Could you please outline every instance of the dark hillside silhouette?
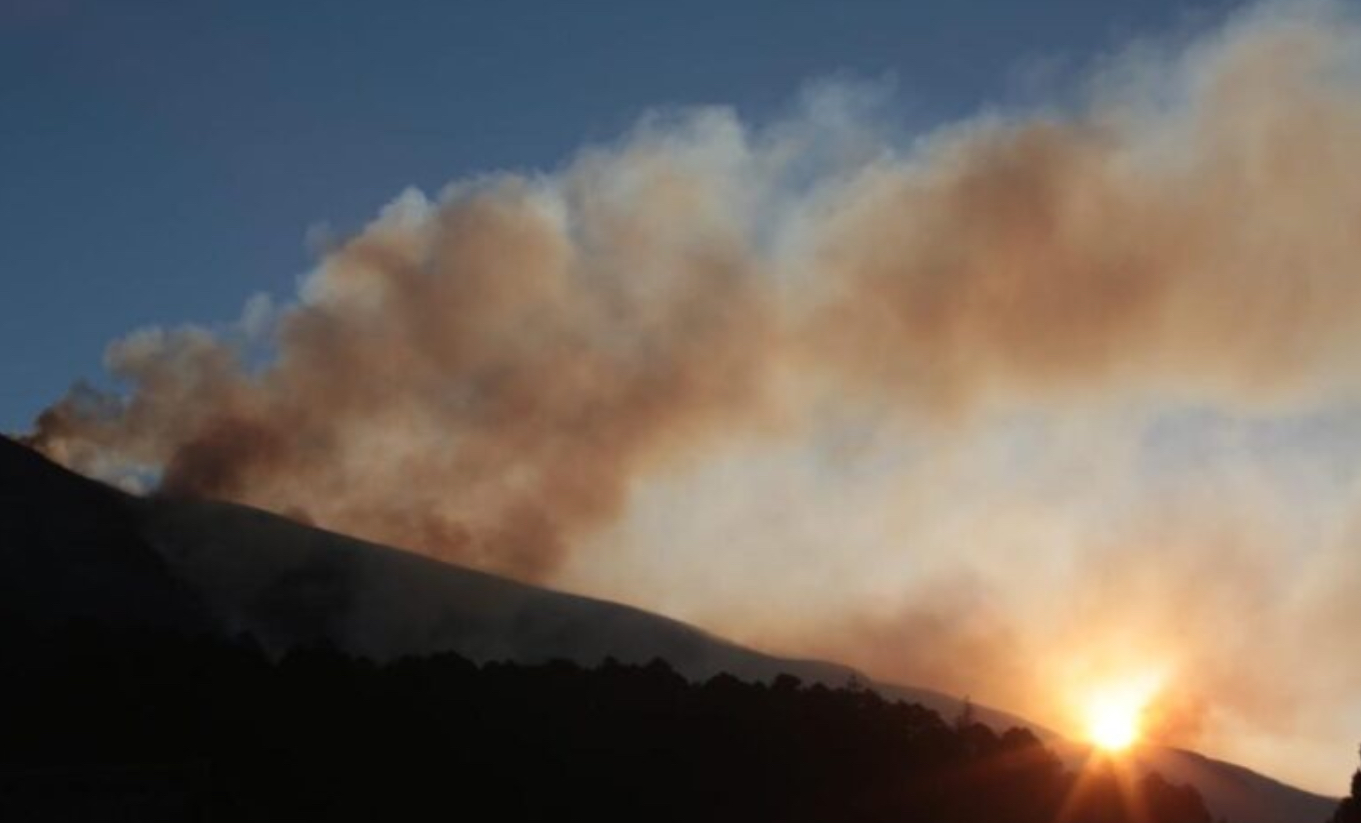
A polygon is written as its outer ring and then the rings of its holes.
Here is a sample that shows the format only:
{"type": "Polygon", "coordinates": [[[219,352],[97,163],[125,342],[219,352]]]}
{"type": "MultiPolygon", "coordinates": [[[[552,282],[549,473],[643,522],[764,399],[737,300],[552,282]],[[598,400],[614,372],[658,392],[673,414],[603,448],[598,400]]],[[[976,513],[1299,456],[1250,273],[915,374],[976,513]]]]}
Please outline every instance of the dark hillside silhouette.
{"type": "Polygon", "coordinates": [[[792,676],[759,686],[724,675],[693,684],[659,661],[640,667],[609,662],[591,670],[563,661],[532,666],[474,663],[452,654],[403,659],[382,666],[328,649],[298,650],[273,663],[253,642],[107,633],[90,626],[39,636],[9,632],[1,675],[8,691],[0,712],[0,820],[281,820],[298,821],[455,819],[645,821],[743,821],[849,823],[932,820],[944,823],[1132,823],[1132,802],[1148,813],[1139,823],[1209,823],[1209,816],[1194,789],[1173,787],[1154,775],[1127,785],[1108,767],[1075,779],[1029,731],[995,732],[980,724],[953,724],[921,706],[887,702],[867,689],[805,686],[792,676]]]}
{"type": "Polygon", "coordinates": [[[141,533],[135,510],[135,498],[62,469],[33,451],[0,436],[0,616],[9,621],[18,620],[53,625],[80,618],[95,619],[106,625],[171,628],[207,627],[207,619],[191,589],[178,579],[141,533]]]}
{"type": "MultiPolygon", "coordinates": [[[[747,680],[765,680],[790,670],[806,681],[838,686],[859,673],[837,663],[779,658],[734,644],[678,621],[620,604],[548,590],[300,524],[259,510],[212,501],[134,497],[68,471],[27,448],[0,436],[0,538],[0,607],[46,622],[84,617],[119,626],[128,622],[123,613],[132,609],[144,623],[181,629],[201,623],[200,611],[227,637],[248,631],[275,654],[300,645],[331,645],[357,656],[388,660],[403,655],[455,651],[474,660],[512,660],[528,664],[566,658],[590,666],[610,657],[633,664],[661,657],[686,677],[703,680],[723,671],[747,680]]],[[[957,699],[928,689],[873,684],[880,690],[953,716],[957,699]]],[[[1027,723],[1022,719],[979,705],[978,720],[998,729],[1027,723]]]]}
{"type": "MultiPolygon", "coordinates": [[[[279,756],[268,728],[297,729],[276,687],[294,681],[295,654],[283,668],[270,663],[295,647],[335,647],[345,654],[334,685],[318,676],[310,690],[320,702],[368,669],[384,672],[375,682],[404,683],[394,672],[416,660],[428,668],[453,651],[480,666],[477,683],[491,683],[489,661],[511,661],[531,672],[554,660],[571,660],[591,672],[609,657],[623,670],[660,657],[689,683],[709,683],[721,672],[736,683],[771,683],[784,671],[803,679],[801,693],[818,694],[856,680],[866,692],[956,717],[962,704],[956,698],[926,689],[876,683],[836,663],[780,658],[734,644],[683,623],[626,606],[544,589],[312,528],[249,508],[205,501],[135,497],[74,474],[0,436],[0,635],[10,638],[0,659],[0,697],[26,687],[55,732],[43,739],[17,697],[1,701],[0,739],[29,723],[31,751],[9,741],[2,799],[13,804],[48,792],[53,810],[82,800],[92,809],[136,807],[134,820],[185,819],[183,801],[218,809],[197,793],[204,762],[248,764],[279,756]],[[166,712],[193,712],[176,743],[138,756],[116,748],[114,761],[75,756],[88,746],[167,733],[166,712]],[[255,755],[241,755],[241,730],[217,738],[205,732],[233,704],[246,714],[238,728],[255,730],[255,755]],[[248,670],[244,691],[193,680],[181,669],[197,660],[227,685],[248,670]],[[74,621],[96,624],[106,647],[56,628],[74,621]],[[183,681],[184,689],[156,687],[158,666],[183,681]],[[186,759],[186,753],[213,746],[224,760],[186,759]],[[260,650],[228,642],[244,631],[259,639],[260,650]],[[168,627],[181,636],[217,639],[151,641],[168,627]],[[91,660],[92,651],[108,658],[102,669],[91,660]],[[253,688],[273,696],[256,705],[253,688]],[[44,670],[51,689],[33,685],[44,670]],[[173,811],[158,817],[152,800],[173,811]],[[50,767],[33,765],[44,750],[50,767]],[[123,722],[122,737],[107,731],[123,722]],[[51,649],[33,639],[54,638],[51,649]],[[143,729],[140,716],[157,721],[143,729]]],[[[1150,746],[1129,759],[1138,775],[1156,771],[1175,783],[1195,785],[1216,817],[1243,823],[1321,823],[1337,804],[1237,767],[1166,747],[1150,746]]],[[[461,751],[468,729],[444,730],[448,739],[428,740],[421,729],[435,721],[423,720],[386,732],[380,747],[415,759],[402,773],[419,774],[429,744],[435,761],[461,751]]],[[[703,768],[752,776],[756,755],[737,765],[722,760],[738,743],[709,741],[703,768]]],[[[353,738],[360,730],[347,720],[400,709],[365,703],[326,721],[353,738]]],[[[974,718],[997,733],[1027,721],[975,704],[974,718]]],[[[416,794],[449,785],[480,786],[447,769],[435,781],[406,788],[416,794]]],[[[1085,752],[1030,725],[1073,768],[1085,752]]],[[[610,768],[624,771],[652,756],[647,748],[625,757],[617,747],[610,768]]],[[[242,784],[258,795],[276,774],[263,766],[242,784]]],[[[849,789],[823,774],[815,775],[842,804],[849,789]]],[[[645,737],[652,748],[674,731],[664,726],[645,737]]],[[[348,756],[358,764],[377,755],[367,746],[348,756]]],[[[807,753],[835,765],[835,747],[807,753]]],[[[263,815],[226,813],[216,819],[270,819],[263,815]]],[[[108,819],[56,812],[44,819],[108,819]]],[[[668,783],[672,792],[697,791],[683,780],[668,783]]],[[[574,748],[560,755],[573,763],[588,761],[574,748]]],[[[552,724],[522,732],[537,742],[552,724]]],[[[494,696],[487,711],[514,712],[494,696]]],[[[503,752],[504,763],[519,763],[529,755],[503,752]]],[[[799,741],[817,740],[817,732],[801,727],[799,741]]],[[[856,797],[874,797],[877,790],[858,785],[856,797]]],[[[739,685],[735,693],[758,693],[766,687],[739,685]]],[[[581,786],[593,787],[614,777],[597,775],[581,786]]],[[[306,714],[316,709],[303,701],[290,709],[306,714]]],[[[495,753],[497,744],[482,742],[476,750],[495,753]]],[[[695,731],[672,719],[676,734],[695,731]]],[[[340,795],[348,798],[360,789],[346,785],[340,795]]],[[[382,775],[383,761],[364,773],[382,775]]],[[[530,702],[553,706],[551,695],[530,702]]],[[[778,781],[795,781],[786,768],[778,781]]]]}

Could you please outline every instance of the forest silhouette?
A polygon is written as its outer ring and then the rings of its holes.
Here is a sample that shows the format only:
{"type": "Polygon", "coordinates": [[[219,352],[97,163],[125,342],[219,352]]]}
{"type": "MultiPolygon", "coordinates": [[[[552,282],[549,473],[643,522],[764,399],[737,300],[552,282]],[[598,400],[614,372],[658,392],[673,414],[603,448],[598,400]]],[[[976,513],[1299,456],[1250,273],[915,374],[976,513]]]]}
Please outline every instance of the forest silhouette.
{"type": "Polygon", "coordinates": [[[271,821],[427,819],[698,821],[1021,823],[1209,823],[1199,793],[1151,775],[1135,779],[1110,761],[1095,761],[1073,773],[1028,730],[994,731],[963,716],[949,720],[921,706],[887,701],[853,681],[840,688],[803,684],[790,675],[762,685],[720,675],[700,684],[685,680],[660,659],[642,667],[607,661],[594,669],[557,661],[534,665],[475,663],[454,654],[404,658],[382,665],[326,648],[298,649],[274,660],[250,639],[115,631],[91,623],[37,632],[5,619],[0,679],[6,692],[0,714],[0,820],[271,821]]]}

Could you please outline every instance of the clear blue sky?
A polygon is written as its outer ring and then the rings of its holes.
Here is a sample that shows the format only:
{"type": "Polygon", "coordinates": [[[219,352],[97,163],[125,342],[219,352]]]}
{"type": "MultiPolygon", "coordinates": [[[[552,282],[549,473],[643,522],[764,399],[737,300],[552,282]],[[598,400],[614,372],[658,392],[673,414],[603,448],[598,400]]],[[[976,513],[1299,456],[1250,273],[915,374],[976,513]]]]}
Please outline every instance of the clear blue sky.
{"type": "Polygon", "coordinates": [[[1035,64],[1077,65],[1131,37],[1170,30],[1226,1],[1112,4],[1065,0],[946,2],[537,2],[308,2],[236,0],[0,0],[0,398],[0,430],[24,430],[33,414],[79,377],[98,378],[103,345],[140,324],[233,319],[246,296],[262,290],[286,297],[310,262],[302,239],[308,226],[323,221],[342,230],[357,226],[406,185],[434,190],[454,178],[491,169],[553,167],[586,141],[610,139],[651,106],[728,103],[757,122],[788,105],[804,82],[833,74],[896,79],[900,101],[915,122],[943,119],[1016,94],[1016,76],[1035,64]]]}

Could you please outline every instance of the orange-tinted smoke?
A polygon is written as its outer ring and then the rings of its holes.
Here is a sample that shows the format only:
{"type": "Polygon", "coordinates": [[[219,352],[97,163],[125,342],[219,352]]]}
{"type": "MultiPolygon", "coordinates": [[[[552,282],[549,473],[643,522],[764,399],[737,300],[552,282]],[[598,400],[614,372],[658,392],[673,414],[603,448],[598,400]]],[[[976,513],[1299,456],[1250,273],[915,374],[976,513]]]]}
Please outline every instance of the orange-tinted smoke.
{"type": "Polygon", "coordinates": [[[220,497],[307,516],[322,525],[530,579],[551,579],[567,551],[625,509],[631,487],[673,458],[702,459],[707,449],[776,415],[789,434],[798,415],[773,400],[871,401],[915,418],[965,415],[981,405],[1098,392],[1172,392],[1225,403],[1268,402],[1354,388],[1356,374],[1344,352],[1361,340],[1361,105],[1356,29],[1332,6],[1303,15],[1272,9],[1249,14],[1170,61],[1099,85],[1079,111],[1021,117],[985,116],[940,130],[906,151],[886,142],[869,160],[838,161],[813,177],[799,162],[801,123],[753,133],[719,110],[648,124],[617,148],[591,150],[555,176],[499,178],[461,185],[435,204],[409,195],[322,261],[297,304],[276,319],[269,362],[250,362],[232,336],[195,329],[140,332],[110,348],[109,368],[130,387],[125,397],[77,391],[41,416],[34,442],[72,465],[107,475],[134,466],[161,472],[162,492],[220,497]]]}

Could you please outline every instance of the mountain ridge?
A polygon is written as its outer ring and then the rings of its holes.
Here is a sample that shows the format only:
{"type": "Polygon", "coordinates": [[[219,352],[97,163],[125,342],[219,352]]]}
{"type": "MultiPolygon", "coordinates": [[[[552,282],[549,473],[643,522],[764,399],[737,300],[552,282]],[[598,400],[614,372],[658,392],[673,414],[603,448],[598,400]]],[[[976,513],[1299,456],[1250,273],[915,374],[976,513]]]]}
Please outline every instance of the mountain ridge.
{"type": "MultiPolygon", "coordinates": [[[[128,623],[199,629],[210,624],[229,634],[248,632],[276,651],[311,643],[329,643],[351,653],[380,659],[451,650],[476,660],[510,660],[530,663],[562,658],[588,664],[612,657],[627,663],[645,663],[660,656],[689,679],[704,679],[725,671],[742,679],[768,681],[782,673],[837,687],[854,678],[886,697],[921,704],[948,717],[960,711],[962,700],[931,689],[877,682],[849,667],[827,661],[784,658],[741,646],[696,627],[628,605],[546,589],[305,525],[258,509],[223,502],[157,497],[137,498],[75,474],[0,435],[0,571],[24,571],[23,559],[37,551],[46,558],[37,577],[9,574],[5,602],[32,606],[43,620],[89,617],[101,607],[128,623]],[[71,517],[70,507],[86,507],[98,517],[71,517]],[[114,553],[106,557],[95,544],[103,539],[114,553]],[[61,593],[54,606],[43,587],[61,593]],[[71,540],[79,551],[63,551],[62,540],[71,540]],[[74,602],[95,592],[94,605],[74,602]]],[[[1144,746],[1139,759],[1170,779],[1197,784],[1213,813],[1241,823],[1322,823],[1337,802],[1234,765],[1175,748],[1144,746]]],[[[1063,741],[1060,735],[1018,716],[986,706],[974,706],[976,719],[997,729],[1026,726],[1048,740],[1063,741]]],[[[1070,765],[1084,756],[1085,748],[1067,744],[1070,765]]]]}

